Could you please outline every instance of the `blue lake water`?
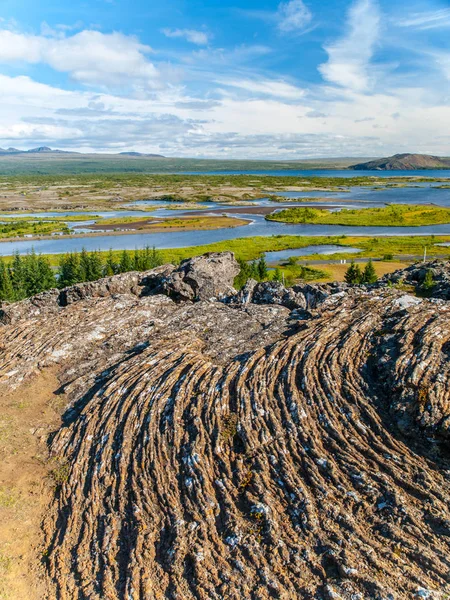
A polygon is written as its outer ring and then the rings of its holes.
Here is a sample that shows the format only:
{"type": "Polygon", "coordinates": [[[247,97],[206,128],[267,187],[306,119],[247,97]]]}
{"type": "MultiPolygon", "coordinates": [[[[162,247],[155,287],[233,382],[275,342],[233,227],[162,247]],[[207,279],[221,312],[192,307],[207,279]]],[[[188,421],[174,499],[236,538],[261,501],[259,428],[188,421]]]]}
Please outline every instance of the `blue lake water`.
{"type": "Polygon", "coordinates": [[[29,252],[32,248],[41,253],[61,253],[80,250],[84,248],[88,250],[130,249],[141,248],[147,245],[156,247],[161,249],[203,245],[221,241],[254,236],[289,235],[318,236],[382,236],[405,235],[450,235],[450,224],[421,227],[359,227],[320,225],[308,225],[302,224],[290,225],[256,219],[247,226],[206,231],[175,231],[168,233],[147,233],[112,235],[102,235],[86,238],[78,238],[70,236],[57,237],[50,240],[25,240],[0,243],[0,255],[10,255],[17,251],[21,253],[29,252]]]}
{"type": "Polygon", "coordinates": [[[172,174],[195,175],[256,175],[261,176],[265,175],[270,176],[319,177],[338,177],[342,178],[363,177],[390,178],[388,177],[405,177],[450,178],[450,170],[426,170],[404,171],[365,171],[312,169],[310,170],[249,170],[237,171],[233,170],[213,171],[195,171],[175,172],[172,174]]]}
{"type": "Polygon", "coordinates": [[[265,258],[268,263],[275,263],[280,261],[287,260],[291,257],[301,257],[316,254],[327,255],[331,255],[339,253],[352,253],[356,254],[361,252],[361,249],[346,246],[332,245],[316,245],[303,248],[268,252],[265,253],[265,258]]]}
{"type": "MultiPolygon", "coordinates": [[[[160,233],[150,233],[99,235],[95,237],[79,238],[72,236],[57,236],[48,240],[29,239],[0,243],[0,255],[10,255],[17,251],[23,253],[32,249],[44,253],[61,253],[81,250],[84,246],[87,250],[134,249],[147,245],[159,248],[172,248],[201,245],[243,237],[280,235],[327,236],[352,235],[357,236],[420,235],[450,235],[450,224],[419,227],[360,227],[302,224],[288,224],[266,221],[263,215],[232,213],[232,207],[208,201],[204,215],[214,210],[239,218],[248,218],[249,225],[205,231],[175,231],[160,233]]],[[[393,188],[378,190],[371,187],[353,188],[346,192],[274,192],[287,198],[314,198],[301,206],[325,205],[340,208],[363,208],[369,206],[382,206],[388,203],[433,204],[450,207],[450,189],[438,189],[438,184],[418,183],[417,187],[393,188]],[[329,198],[326,203],[320,198],[329,198]]],[[[93,211],[89,213],[84,212],[20,213],[21,216],[37,217],[41,216],[98,215],[104,217],[128,216],[137,218],[148,217],[175,217],[198,209],[174,211],[164,207],[168,202],[156,200],[130,202],[128,210],[112,210],[104,212],[93,211]],[[146,206],[163,206],[155,211],[147,212],[139,209],[146,206]]],[[[385,178],[402,176],[450,177],[450,171],[379,172],[325,171],[310,171],[284,172],[247,172],[256,174],[339,176],[343,178],[374,175],[385,178]]],[[[277,210],[282,209],[285,204],[271,202],[267,197],[249,202],[243,202],[241,206],[270,206],[277,210]]],[[[77,228],[78,233],[82,233],[89,222],[68,223],[71,228],[77,228]]],[[[288,202],[285,206],[295,206],[296,202],[288,202]]],[[[298,249],[295,256],[300,256],[298,249]]]]}

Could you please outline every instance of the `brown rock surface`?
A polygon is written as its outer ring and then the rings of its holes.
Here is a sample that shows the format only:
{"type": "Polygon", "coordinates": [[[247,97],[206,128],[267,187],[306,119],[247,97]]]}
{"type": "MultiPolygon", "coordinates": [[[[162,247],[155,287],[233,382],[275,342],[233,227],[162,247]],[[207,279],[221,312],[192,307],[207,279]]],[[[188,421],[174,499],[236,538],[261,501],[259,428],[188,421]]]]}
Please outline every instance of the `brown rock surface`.
{"type": "MultiPolygon", "coordinates": [[[[32,313],[0,328],[0,390],[17,386],[50,365],[56,370],[69,405],[60,428],[50,442],[51,454],[70,465],[66,480],[60,485],[44,524],[51,596],[59,600],[216,599],[322,598],[375,599],[444,598],[450,591],[450,465],[448,447],[450,413],[449,386],[450,304],[442,300],[419,299],[395,289],[351,289],[328,295],[320,288],[308,287],[310,298],[320,297],[304,321],[301,308],[293,311],[279,304],[200,302],[177,303],[162,295],[136,295],[133,291],[101,297],[92,294],[51,312],[32,313]]],[[[285,293],[277,287],[276,298],[285,293]]]]}

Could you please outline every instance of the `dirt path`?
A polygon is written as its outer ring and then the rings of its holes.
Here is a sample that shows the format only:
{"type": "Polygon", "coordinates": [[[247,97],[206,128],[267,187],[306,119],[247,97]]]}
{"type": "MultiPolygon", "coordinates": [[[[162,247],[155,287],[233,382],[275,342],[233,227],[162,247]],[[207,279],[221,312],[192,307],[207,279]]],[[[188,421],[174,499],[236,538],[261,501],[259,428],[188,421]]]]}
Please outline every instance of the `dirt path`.
{"type": "Polygon", "coordinates": [[[52,496],[53,490],[52,480],[49,474],[51,467],[47,461],[46,440],[50,431],[57,427],[60,421],[57,397],[52,393],[58,386],[55,378],[51,371],[42,375],[30,385],[21,387],[12,394],[0,394],[0,600],[42,600],[46,597],[45,586],[42,576],[42,560],[43,556],[41,522],[52,496]]]}

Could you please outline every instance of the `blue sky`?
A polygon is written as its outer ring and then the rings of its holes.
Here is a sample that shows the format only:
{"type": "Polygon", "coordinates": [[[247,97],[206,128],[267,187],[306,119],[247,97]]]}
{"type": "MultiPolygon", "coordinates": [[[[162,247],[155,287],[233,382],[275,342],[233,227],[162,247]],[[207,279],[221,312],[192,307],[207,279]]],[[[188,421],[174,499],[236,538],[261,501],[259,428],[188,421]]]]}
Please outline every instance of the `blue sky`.
{"type": "Polygon", "coordinates": [[[0,146],[25,148],[38,145],[83,151],[118,152],[129,150],[161,153],[168,156],[287,159],[341,156],[378,156],[407,151],[450,155],[450,4],[441,0],[298,0],[273,1],[187,0],[93,0],[89,2],[52,0],[0,0],[0,146]]]}

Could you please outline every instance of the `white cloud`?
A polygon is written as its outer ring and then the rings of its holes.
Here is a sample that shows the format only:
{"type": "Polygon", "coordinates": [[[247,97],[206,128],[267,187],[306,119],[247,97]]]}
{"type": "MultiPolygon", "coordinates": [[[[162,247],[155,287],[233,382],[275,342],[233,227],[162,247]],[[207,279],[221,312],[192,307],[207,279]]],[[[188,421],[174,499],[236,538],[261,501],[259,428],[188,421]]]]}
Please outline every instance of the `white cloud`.
{"type": "Polygon", "coordinates": [[[105,34],[91,30],[85,30],[69,37],[37,36],[24,34],[4,29],[0,31],[0,63],[8,63],[21,62],[35,64],[40,63],[47,64],[56,71],[69,73],[74,80],[90,85],[124,85],[136,82],[149,87],[158,87],[159,74],[156,68],[145,56],[152,51],[150,47],[142,44],[133,36],[126,36],[120,33],[105,34]]]}
{"type": "Polygon", "coordinates": [[[162,29],[162,33],[169,38],[183,38],[192,43],[198,45],[208,45],[210,36],[207,32],[189,29],[172,29],[166,28],[162,29]]]}
{"type": "Polygon", "coordinates": [[[430,52],[430,56],[435,60],[436,64],[445,77],[450,81],[450,52],[430,52]]]}
{"type": "MultiPolygon", "coordinates": [[[[315,90],[306,90],[303,96],[292,103],[291,98],[263,94],[244,97],[239,93],[208,102],[190,96],[183,90],[160,90],[152,101],[89,91],[68,91],[36,82],[28,77],[8,77],[0,74],[0,88],[2,92],[2,110],[0,114],[0,146],[30,147],[43,144],[55,147],[85,151],[120,151],[134,149],[144,152],[157,152],[171,156],[226,156],[230,158],[298,158],[310,156],[366,155],[388,155],[397,151],[426,148],[436,154],[448,154],[448,139],[442,139],[442,131],[450,130],[450,116],[445,99],[429,98],[427,90],[407,89],[386,94],[368,94],[352,92],[348,95],[332,93],[332,88],[319,87],[315,90]]],[[[243,85],[246,92],[246,80],[235,80],[243,85]]],[[[270,90],[274,82],[266,80],[270,90]]]]}
{"type": "Polygon", "coordinates": [[[303,86],[292,77],[270,70],[276,59],[275,49],[258,44],[221,48],[201,47],[184,53],[151,54],[151,49],[134,37],[87,30],[76,34],[64,32],[59,28],[35,36],[19,33],[16,25],[0,27],[0,62],[19,66],[17,73],[25,73],[24,64],[45,64],[89,86],[72,86],[71,90],[40,83],[27,76],[14,77],[0,74],[1,105],[0,118],[0,146],[31,147],[41,145],[84,151],[122,151],[132,149],[175,156],[194,156],[238,158],[300,158],[310,156],[361,156],[388,155],[398,151],[425,151],[449,155],[449,138],[441,133],[450,130],[450,112],[448,108],[448,86],[442,85],[445,76],[450,79],[450,54],[444,46],[419,44],[409,29],[392,28],[391,14],[383,13],[383,30],[380,25],[381,17],[375,0],[357,0],[345,18],[345,28],[340,38],[326,45],[329,61],[320,67],[324,82],[303,86]],[[374,54],[379,44],[391,51],[394,61],[396,47],[402,49],[403,62],[388,70],[377,66],[374,54]],[[176,80],[180,85],[163,85],[161,80],[176,81],[162,60],[170,57],[170,68],[179,70],[176,80]]]}
{"type": "Polygon", "coordinates": [[[375,45],[378,39],[380,30],[380,14],[376,0],[357,0],[350,9],[348,16],[347,33],[342,39],[324,47],[329,56],[329,61],[319,67],[321,74],[327,81],[352,90],[358,91],[367,90],[370,86],[370,61],[372,57],[375,45]]]}
{"type": "Polygon", "coordinates": [[[450,27],[450,8],[437,10],[420,12],[414,13],[405,18],[400,18],[396,23],[401,27],[408,27],[420,30],[426,30],[450,27]]]}
{"type": "Polygon", "coordinates": [[[284,33],[302,32],[310,25],[312,18],[311,12],[302,0],[289,0],[291,1],[281,3],[278,8],[277,15],[277,26],[279,30],[284,33]]]}
{"type": "Polygon", "coordinates": [[[285,82],[276,80],[264,80],[260,79],[256,80],[246,79],[220,79],[216,81],[218,84],[228,86],[245,90],[254,94],[260,94],[293,100],[301,98],[305,95],[305,91],[295,86],[285,82]]]}

